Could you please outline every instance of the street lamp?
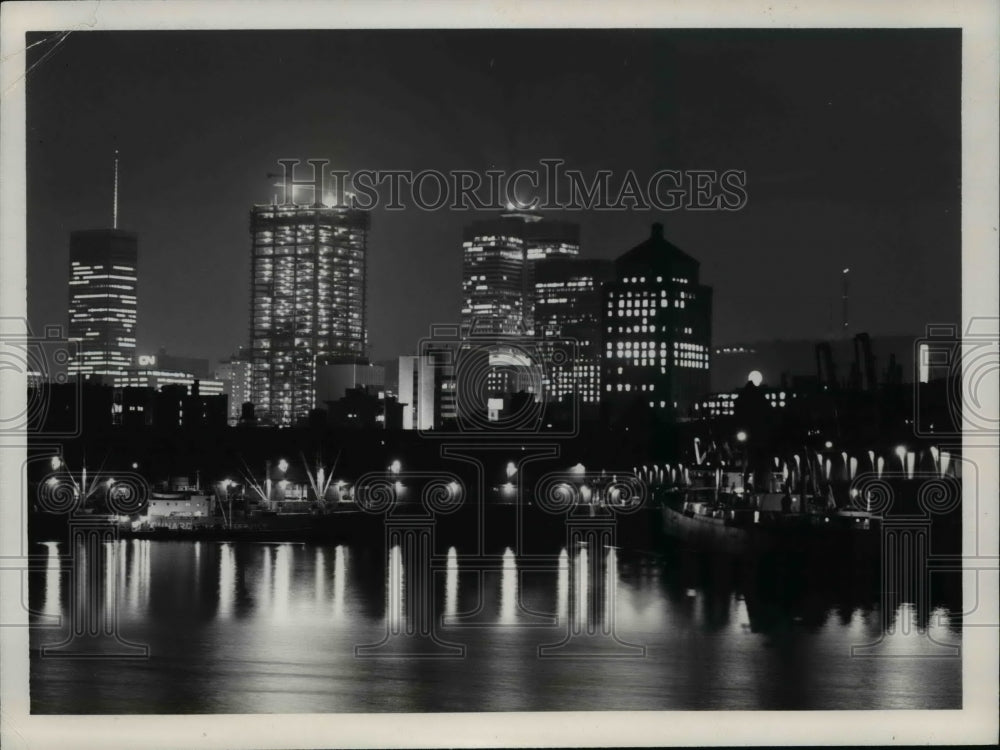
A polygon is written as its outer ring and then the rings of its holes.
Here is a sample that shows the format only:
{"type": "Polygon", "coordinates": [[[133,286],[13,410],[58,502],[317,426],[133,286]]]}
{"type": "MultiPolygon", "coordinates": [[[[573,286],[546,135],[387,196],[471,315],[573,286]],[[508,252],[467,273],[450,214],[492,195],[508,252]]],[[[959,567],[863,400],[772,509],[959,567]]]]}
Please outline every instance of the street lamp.
{"type": "Polygon", "coordinates": [[[512,462],[508,462],[506,469],[506,474],[508,478],[512,478],[516,474],[517,470],[516,465],[512,462]]]}
{"type": "Polygon", "coordinates": [[[396,458],[391,464],[389,468],[391,473],[395,475],[399,474],[401,470],[401,462],[396,458]]]}
{"type": "Polygon", "coordinates": [[[287,461],[283,458],[278,461],[278,469],[283,473],[287,471],[289,465],[287,461]]]}
{"type": "Polygon", "coordinates": [[[54,455],[50,461],[51,470],[55,471],[59,470],[62,466],[62,460],[58,455],[54,455]]]}
{"type": "Polygon", "coordinates": [[[748,436],[746,432],[741,430],[736,433],[736,440],[739,442],[746,442],[748,436]]]}

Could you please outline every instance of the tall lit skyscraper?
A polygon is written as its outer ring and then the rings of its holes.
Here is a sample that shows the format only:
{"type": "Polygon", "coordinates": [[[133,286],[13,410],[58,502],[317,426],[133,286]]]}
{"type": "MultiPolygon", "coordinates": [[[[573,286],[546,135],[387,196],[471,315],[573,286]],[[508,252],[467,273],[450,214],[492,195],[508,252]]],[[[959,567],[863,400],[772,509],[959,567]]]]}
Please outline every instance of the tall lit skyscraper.
{"type": "Polygon", "coordinates": [[[512,211],[497,218],[475,222],[465,230],[463,246],[463,287],[462,332],[467,335],[475,323],[478,333],[510,335],[530,334],[534,327],[534,264],[541,259],[553,257],[576,257],[579,253],[579,225],[547,220],[538,214],[525,211],[512,211]]]}
{"type": "Polygon", "coordinates": [[[616,281],[604,285],[604,352],[602,374],[602,403],[625,408],[638,406],[666,414],[685,413],[710,389],[709,368],[711,345],[712,289],[699,283],[699,262],[665,239],[662,224],[653,224],[650,238],[615,260],[616,281]]]}
{"type": "Polygon", "coordinates": [[[68,337],[76,346],[76,351],[68,366],[70,374],[87,378],[120,375],[132,366],[136,350],[137,294],[137,235],[114,228],[71,232],[70,241],[69,317],[68,337]]]}
{"type": "Polygon", "coordinates": [[[463,246],[463,293],[462,326],[463,337],[474,331],[481,334],[504,334],[517,335],[524,331],[525,320],[524,311],[525,257],[524,240],[521,234],[522,224],[519,220],[500,219],[476,222],[465,230],[463,246]]]}
{"type": "Polygon", "coordinates": [[[552,399],[561,400],[567,396],[576,395],[582,404],[597,404],[600,398],[601,334],[601,319],[602,283],[614,280],[614,263],[608,260],[581,259],[572,257],[554,257],[537,262],[534,269],[535,287],[535,334],[543,343],[543,351],[552,353],[545,365],[547,392],[552,399]]]}
{"type": "Polygon", "coordinates": [[[366,261],[369,214],[351,209],[284,205],[256,205],[252,210],[251,326],[252,398],[261,419],[286,426],[306,416],[315,405],[316,366],[330,357],[365,357],[367,344],[366,321],[366,261]]]}
{"type": "Polygon", "coordinates": [[[119,160],[117,149],[114,158],[112,216],[112,228],[70,232],[69,316],[68,339],[77,347],[68,364],[69,375],[85,378],[105,378],[113,383],[113,376],[123,375],[133,365],[136,349],[138,243],[136,234],[118,229],[119,160]]]}

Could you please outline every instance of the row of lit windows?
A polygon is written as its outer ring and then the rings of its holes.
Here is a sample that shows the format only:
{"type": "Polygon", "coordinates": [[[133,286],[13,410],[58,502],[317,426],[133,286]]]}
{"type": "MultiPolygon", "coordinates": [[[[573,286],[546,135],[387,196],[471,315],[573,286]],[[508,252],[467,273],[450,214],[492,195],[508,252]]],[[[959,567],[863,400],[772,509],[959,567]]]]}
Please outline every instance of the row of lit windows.
{"type": "MultiPolygon", "coordinates": [[[[644,275],[639,277],[628,277],[621,279],[621,283],[646,283],[647,279],[644,275]]],[[[687,278],[673,278],[672,281],[676,283],[689,283],[687,278]]],[[[663,276],[656,276],[655,279],[656,283],[663,283],[663,276]]]]}

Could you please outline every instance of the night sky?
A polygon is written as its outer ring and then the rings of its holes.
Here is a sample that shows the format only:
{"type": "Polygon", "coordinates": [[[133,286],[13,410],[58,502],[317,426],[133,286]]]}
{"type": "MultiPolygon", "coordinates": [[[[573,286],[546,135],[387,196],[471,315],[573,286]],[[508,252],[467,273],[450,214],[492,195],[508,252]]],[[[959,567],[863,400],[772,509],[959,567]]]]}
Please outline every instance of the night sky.
{"type": "MultiPolygon", "coordinates": [[[[840,269],[851,266],[851,328],[878,334],[919,334],[928,322],[958,322],[960,313],[960,34],[955,31],[492,31],[200,32],[81,32],[33,47],[28,65],[52,53],[28,74],[28,293],[32,327],[66,322],[69,232],[111,225],[113,150],[121,149],[120,227],[139,233],[138,350],[220,359],[248,341],[250,205],[271,201],[278,157],[327,158],[340,169],[536,169],[540,158],[555,157],[584,170],[746,169],[749,205],[741,212],[639,211],[552,214],[582,223],[582,256],[613,258],[648,237],[651,222],[663,221],[667,238],[701,261],[702,281],[714,287],[714,343],[825,336],[840,320],[840,269]]],[[[430,214],[412,206],[403,212],[374,211],[369,239],[369,338],[375,360],[411,352],[432,323],[458,322],[460,306],[461,229],[475,214],[445,210],[430,214]]]]}

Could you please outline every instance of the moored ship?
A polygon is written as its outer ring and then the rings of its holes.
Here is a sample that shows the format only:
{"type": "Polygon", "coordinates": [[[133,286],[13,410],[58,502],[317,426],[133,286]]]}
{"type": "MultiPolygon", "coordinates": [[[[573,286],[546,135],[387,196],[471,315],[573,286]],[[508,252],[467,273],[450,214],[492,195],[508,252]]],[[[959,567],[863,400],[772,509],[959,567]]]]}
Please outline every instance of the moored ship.
{"type": "Polygon", "coordinates": [[[829,485],[825,495],[804,490],[793,494],[781,474],[772,474],[756,487],[743,472],[720,469],[691,470],[686,485],[658,488],[656,495],[663,531],[669,536],[694,545],[707,546],[733,555],[768,551],[835,552],[839,555],[866,555],[877,551],[881,518],[877,514],[854,507],[839,507],[829,485]]]}

